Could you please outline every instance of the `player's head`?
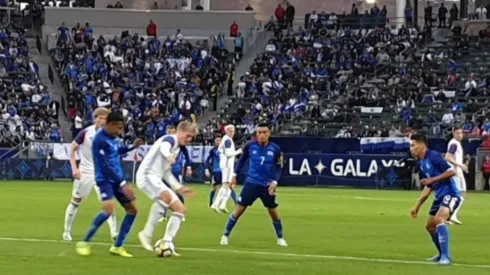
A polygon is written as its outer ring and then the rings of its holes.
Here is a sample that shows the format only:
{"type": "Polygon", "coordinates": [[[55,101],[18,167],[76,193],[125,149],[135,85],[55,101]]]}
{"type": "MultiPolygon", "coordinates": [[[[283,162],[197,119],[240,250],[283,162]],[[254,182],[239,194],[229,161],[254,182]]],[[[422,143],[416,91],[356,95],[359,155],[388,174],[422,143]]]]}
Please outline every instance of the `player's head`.
{"type": "Polygon", "coordinates": [[[258,142],[261,143],[267,143],[271,135],[271,130],[268,124],[266,123],[259,123],[257,126],[256,130],[256,134],[258,142]]]}
{"type": "Polygon", "coordinates": [[[235,126],[231,124],[227,125],[226,125],[224,129],[226,134],[227,135],[232,138],[233,136],[234,138],[235,132],[235,126]]]}
{"type": "Polygon", "coordinates": [[[220,142],[221,144],[222,137],[218,135],[215,137],[215,146],[219,146],[220,142]]]}
{"type": "Polygon", "coordinates": [[[105,126],[104,126],[108,134],[115,137],[122,135],[124,131],[124,118],[122,113],[117,111],[116,112],[112,112],[107,115],[107,118],[105,126]]]}
{"type": "Polygon", "coordinates": [[[464,136],[464,133],[462,127],[458,126],[454,126],[456,127],[453,127],[453,138],[459,141],[462,141],[464,136]]]}
{"type": "Polygon", "coordinates": [[[99,107],[93,111],[93,116],[95,120],[95,122],[96,128],[100,128],[104,126],[106,122],[107,118],[107,117],[110,112],[107,108],[101,107],[99,107]]]}
{"type": "Polygon", "coordinates": [[[176,127],[173,125],[168,125],[166,131],[167,135],[174,135],[176,132],[176,127]]]}
{"type": "Polygon", "coordinates": [[[428,147],[428,141],[426,136],[421,134],[413,134],[411,137],[411,148],[410,148],[412,156],[417,159],[423,159],[426,152],[428,147]]]}
{"type": "Polygon", "coordinates": [[[190,144],[192,141],[197,132],[195,124],[185,121],[183,121],[178,124],[176,134],[180,145],[185,145],[183,146],[190,144]]]}

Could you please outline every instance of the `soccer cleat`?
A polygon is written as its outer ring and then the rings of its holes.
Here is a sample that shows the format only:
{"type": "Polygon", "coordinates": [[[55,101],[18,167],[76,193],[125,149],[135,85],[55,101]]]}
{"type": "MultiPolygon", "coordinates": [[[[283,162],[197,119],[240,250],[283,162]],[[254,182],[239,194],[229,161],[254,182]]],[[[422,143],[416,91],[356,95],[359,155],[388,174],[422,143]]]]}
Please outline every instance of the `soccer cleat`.
{"type": "Polygon", "coordinates": [[[161,222],[159,223],[167,221],[167,217],[163,217],[159,219],[158,222],[161,222]]]}
{"type": "Polygon", "coordinates": [[[145,235],[143,231],[142,231],[138,233],[138,237],[140,242],[144,249],[150,251],[154,251],[154,249],[152,245],[151,244],[151,238],[150,238],[146,236],[145,235]]]}
{"type": "Polygon", "coordinates": [[[445,223],[449,225],[452,225],[454,223],[451,221],[446,221],[445,223]]]}
{"type": "Polygon", "coordinates": [[[229,210],[226,208],[219,208],[220,212],[227,213],[229,213],[229,210]]]}
{"type": "Polygon", "coordinates": [[[277,245],[284,247],[287,247],[288,245],[285,239],[281,238],[277,240],[277,245]]]}
{"type": "Polygon", "coordinates": [[[221,212],[221,211],[217,206],[215,207],[211,206],[211,209],[215,211],[216,213],[220,214],[221,212]]]}
{"type": "Polygon", "coordinates": [[[229,245],[229,238],[226,236],[222,236],[220,241],[220,245],[225,246],[229,245]]]}
{"type": "Polygon", "coordinates": [[[129,253],[122,247],[118,247],[112,246],[109,251],[110,254],[127,258],[132,258],[133,256],[133,255],[129,253]]]}
{"type": "Polygon", "coordinates": [[[65,241],[73,241],[73,239],[70,232],[64,232],[62,236],[62,239],[65,241]]]}
{"type": "Polygon", "coordinates": [[[91,248],[89,244],[90,243],[84,242],[78,242],[76,245],[76,251],[79,255],[84,256],[89,256],[91,253],[91,248]]]}
{"type": "Polygon", "coordinates": [[[438,254],[439,255],[436,255],[432,257],[426,259],[426,261],[431,262],[439,262],[441,258],[442,257],[438,254]]]}
{"type": "Polygon", "coordinates": [[[186,221],[185,217],[183,217],[181,221],[184,222],[186,221]]]}
{"type": "Polygon", "coordinates": [[[439,261],[438,260],[439,265],[451,265],[452,261],[451,263],[451,260],[447,257],[442,256],[439,261]]]}
{"type": "Polygon", "coordinates": [[[171,249],[173,257],[174,256],[180,257],[181,256],[180,254],[176,252],[176,250],[175,246],[173,242],[169,243],[169,248],[171,249]]]}
{"type": "Polygon", "coordinates": [[[451,222],[458,225],[462,225],[462,222],[456,217],[451,217],[450,222],[451,222]]]}

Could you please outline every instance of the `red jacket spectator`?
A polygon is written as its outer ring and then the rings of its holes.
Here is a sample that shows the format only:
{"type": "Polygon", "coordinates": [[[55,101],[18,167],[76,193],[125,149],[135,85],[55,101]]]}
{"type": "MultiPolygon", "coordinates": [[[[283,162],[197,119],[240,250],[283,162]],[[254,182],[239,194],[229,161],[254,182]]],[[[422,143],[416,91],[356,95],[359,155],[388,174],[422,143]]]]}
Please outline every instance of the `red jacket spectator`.
{"type": "Polygon", "coordinates": [[[490,160],[487,158],[486,158],[482,165],[482,172],[487,175],[490,175],[490,160]]]}
{"type": "Polygon", "coordinates": [[[490,137],[489,139],[488,135],[482,143],[482,147],[486,149],[490,149],[490,137]]]}
{"type": "Polygon", "coordinates": [[[157,37],[157,25],[151,20],[150,20],[148,25],[146,29],[147,34],[148,36],[157,37]]]}
{"type": "Polygon", "coordinates": [[[233,37],[238,37],[239,29],[238,25],[237,25],[236,21],[233,21],[233,22],[230,27],[230,36],[233,37]]]}
{"type": "Polygon", "coordinates": [[[286,12],[284,8],[279,4],[274,13],[274,14],[278,21],[279,20],[283,20],[285,17],[286,12]]]}

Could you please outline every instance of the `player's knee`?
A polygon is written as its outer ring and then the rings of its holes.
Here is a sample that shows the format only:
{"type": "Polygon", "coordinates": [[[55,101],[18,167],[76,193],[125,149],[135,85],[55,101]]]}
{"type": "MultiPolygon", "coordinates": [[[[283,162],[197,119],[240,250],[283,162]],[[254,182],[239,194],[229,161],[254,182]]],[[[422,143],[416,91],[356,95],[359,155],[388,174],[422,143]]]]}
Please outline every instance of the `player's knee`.
{"type": "Polygon", "coordinates": [[[78,205],[82,202],[82,198],[79,198],[73,197],[71,201],[72,204],[78,205]]]}
{"type": "Polygon", "coordinates": [[[448,219],[448,218],[442,215],[436,215],[434,218],[435,225],[441,224],[445,223],[448,219]]]}
{"type": "Polygon", "coordinates": [[[137,206],[133,204],[131,204],[126,207],[125,208],[127,214],[136,215],[137,215],[139,210],[137,206]]]}
{"type": "Polygon", "coordinates": [[[435,225],[431,223],[427,223],[426,226],[426,230],[431,234],[433,234],[435,231],[435,225]]]}

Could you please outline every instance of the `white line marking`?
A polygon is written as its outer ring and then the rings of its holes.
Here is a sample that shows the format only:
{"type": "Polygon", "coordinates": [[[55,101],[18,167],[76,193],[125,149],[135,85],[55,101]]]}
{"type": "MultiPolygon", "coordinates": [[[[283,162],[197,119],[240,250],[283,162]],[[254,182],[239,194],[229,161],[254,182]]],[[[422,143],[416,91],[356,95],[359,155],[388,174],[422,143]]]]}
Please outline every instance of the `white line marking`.
{"type": "Polygon", "coordinates": [[[417,200],[415,199],[397,199],[381,198],[377,198],[365,197],[355,196],[354,199],[364,200],[377,201],[381,201],[398,202],[406,202],[411,201],[409,202],[414,202],[417,200]]]}
{"type": "MultiPolygon", "coordinates": [[[[239,250],[217,249],[199,248],[179,247],[179,250],[202,252],[227,253],[245,254],[254,255],[275,256],[305,258],[325,259],[334,260],[360,261],[363,262],[389,263],[396,264],[421,265],[437,265],[437,263],[422,261],[401,260],[395,259],[368,258],[360,257],[327,255],[315,254],[303,254],[289,253],[273,252],[261,251],[239,250]]],[[[25,238],[24,238],[0,237],[0,241],[28,242],[47,243],[59,243],[74,244],[74,242],[59,240],[25,238]]],[[[490,265],[468,264],[464,264],[452,263],[453,266],[472,268],[490,269],[490,265]]],[[[110,243],[92,242],[93,245],[103,245],[110,246],[110,243]]],[[[138,245],[126,244],[127,247],[135,247],[142,248],[138,245]]]]}

